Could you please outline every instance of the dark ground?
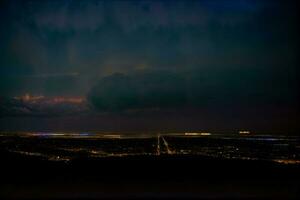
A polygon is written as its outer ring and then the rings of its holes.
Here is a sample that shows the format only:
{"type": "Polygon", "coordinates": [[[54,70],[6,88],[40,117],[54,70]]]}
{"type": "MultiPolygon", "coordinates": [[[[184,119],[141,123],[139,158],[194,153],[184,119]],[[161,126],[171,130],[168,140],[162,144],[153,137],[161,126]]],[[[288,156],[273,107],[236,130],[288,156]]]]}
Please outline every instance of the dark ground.
{"type": "Polygon", "coordinates": [[[202,157],[188,156],[166,156],[110,158],[91,160],[76,160],[69,163],[44,161],[16,155],[1,151],[1,177],[0,194],[1,199],[79,199],[84,198],[99,199],[148,198],[146,199],[176,198],[189,199],[187,198],[206,199],[295,199],[300,198],[300,165],[285,165],[259,161],[221,160],[202,157]]]}

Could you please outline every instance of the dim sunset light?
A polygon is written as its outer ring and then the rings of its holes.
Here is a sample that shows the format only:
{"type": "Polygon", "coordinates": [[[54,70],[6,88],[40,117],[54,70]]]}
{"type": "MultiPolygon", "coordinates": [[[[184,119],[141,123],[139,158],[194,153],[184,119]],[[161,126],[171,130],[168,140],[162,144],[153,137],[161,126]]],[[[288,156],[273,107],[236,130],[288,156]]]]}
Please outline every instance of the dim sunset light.
{"type": "Polygon", "coordinates": [[[27,93],[26,94],[22,96],[18,96],[14,97],[14,99],[19,100],[30,103],[42,103],[40,102],[51,104],[72,103],[70,104],[80,104],[84,102],[85,100],[85,98],[83,97],[62,97],[58,96],[52,97],[46,97],[42,95],[36,95],[38,96],[31,95],[27,93]]]}

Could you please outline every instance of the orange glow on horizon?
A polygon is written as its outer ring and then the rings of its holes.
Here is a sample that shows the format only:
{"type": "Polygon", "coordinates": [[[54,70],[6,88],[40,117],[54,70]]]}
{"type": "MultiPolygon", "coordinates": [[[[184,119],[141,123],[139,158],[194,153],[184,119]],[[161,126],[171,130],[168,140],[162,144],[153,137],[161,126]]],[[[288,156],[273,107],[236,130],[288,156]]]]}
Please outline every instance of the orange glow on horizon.
{"type": "Polygon", "coordinates": [[[14,97],[14,99],[21,100],[25,102],[33,103],[42,102],[52,104],[69,103],[76,104],[80,104],[84,102],[85,101],[85,97],[63,97],[59,96],[51,97],[46,97],[42,95],[34,96],[31,95],[27,93],[26,94],[22,96],[18,96],[14,97]]]}

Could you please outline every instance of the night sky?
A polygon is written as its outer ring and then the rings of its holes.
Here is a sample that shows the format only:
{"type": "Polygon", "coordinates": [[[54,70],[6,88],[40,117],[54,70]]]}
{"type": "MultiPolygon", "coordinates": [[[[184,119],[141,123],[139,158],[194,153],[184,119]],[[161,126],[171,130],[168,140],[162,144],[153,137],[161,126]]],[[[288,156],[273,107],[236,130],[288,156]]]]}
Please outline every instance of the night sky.
{"type": "Polygon", "coordinates": [[[228,0],[178,1],[110,1],[48,0],[34,1],[9,0],[0,2],[0,130],[65,130],[136,131],[189,131],[193,130],[234,131],[241,129],[265,132],[274,132],[299,134],[299,58],[299,4],[293,1],[265,0],[228,0]],[[25,94],[36,96],[41,95],[47,98],[62,97],[86,98],[84,105],[37,103],[33,105],[14,99],[25,94]]]}

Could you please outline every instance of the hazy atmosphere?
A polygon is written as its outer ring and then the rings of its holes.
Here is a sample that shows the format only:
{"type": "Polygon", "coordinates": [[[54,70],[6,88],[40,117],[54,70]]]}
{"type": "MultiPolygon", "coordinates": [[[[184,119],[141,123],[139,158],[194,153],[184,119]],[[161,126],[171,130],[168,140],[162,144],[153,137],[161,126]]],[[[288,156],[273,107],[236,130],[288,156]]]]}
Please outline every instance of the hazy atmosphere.
{"type": "Polygon", "coordinates": [[[300,159],[300,73],[299,67],[300,39],[300,1],[286,0],[0,0],[0,160],[1,164],[0,199],[193,199],[299,199],[300,159]]]}
{"type": "Polygon", "coordinates": [[[274,132],[299,134],[299,35],[299,8],[291,1],[248,0],[232,1],[205,0],[201,1],[71,1],[36,1],[6,0],[0,3],[0,130],[50,130],[72,131],[76,130],[123,131],[190,131],[194,130],[233,131],[245,129],[261,132],[274,132]]]}

